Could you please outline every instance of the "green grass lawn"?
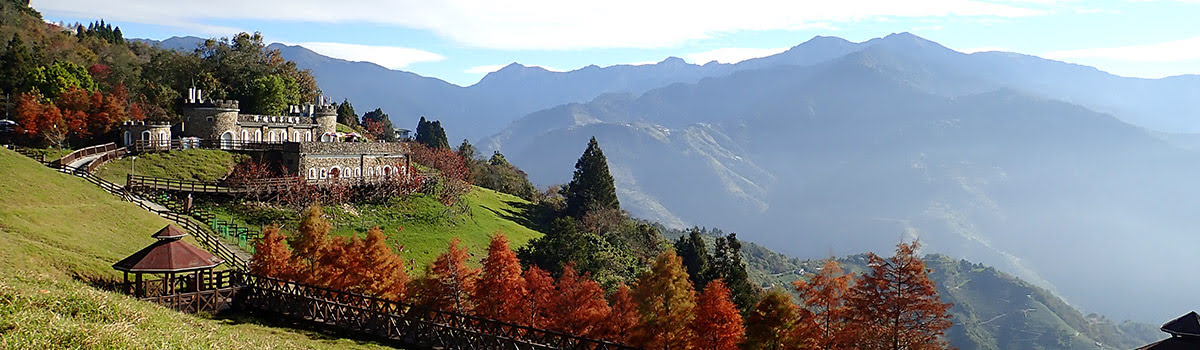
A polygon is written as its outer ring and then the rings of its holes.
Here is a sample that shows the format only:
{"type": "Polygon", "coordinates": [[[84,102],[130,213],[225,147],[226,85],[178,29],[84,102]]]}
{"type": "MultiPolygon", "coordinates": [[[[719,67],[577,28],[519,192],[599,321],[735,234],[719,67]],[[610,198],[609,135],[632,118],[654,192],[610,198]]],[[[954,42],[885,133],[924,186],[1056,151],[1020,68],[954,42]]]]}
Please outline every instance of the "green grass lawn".
{"type": "Polygon", "coordinates": [[[447,209],[434,198],[420,194],[386,205],[371,205],[359,206],[352,211],[347,207],[333,207],[326,210],[335,225],[335,234],[365,236],[366,231],[372,227],[379,226],[396,248],[403,247],[401,254],[415,271],[420,271],[446,249],[451,239],[459,238],[472,256],[472,261],[476,263],[484,256],[492,234],[501,231],[509,238],[513,249],[524,246],[531,239],[542,236],[540,232],[533,230],[528,218],[531,204],[518,197],[475,186],[465,198],[467,209],[465,213],[444,213],[447,209]]]}
{"type": "Polygon", "coordinates": [[[378,346],[282,328],[274,328],[246,322],[212,319],[179,313],[117,294],[97,290],[84,282],[120,278],[110,265],[153,242],[149,235],[166,225],[166,221],[131,204],[121,201],[83,180],[56,172],[10,150],[0,151],[0,222],[0,348],[26,349],[69,348],[358,348],[378,346]]]}
{"type": "Polygon", "coordinates": [[[131,163],[136,166],[136,174],[161,177],[203,181],[211,181],[222,178],[228,174],[238,162],[245,158],[245,156],[219,150],[190,149],[175,151],[146,153],[139,155],[136,161],[128,157],[112,161],[104,165],[97,171],[97,175],[109,181],[119,184],[125,184],[127,177],[131,170],[131,163]]]}

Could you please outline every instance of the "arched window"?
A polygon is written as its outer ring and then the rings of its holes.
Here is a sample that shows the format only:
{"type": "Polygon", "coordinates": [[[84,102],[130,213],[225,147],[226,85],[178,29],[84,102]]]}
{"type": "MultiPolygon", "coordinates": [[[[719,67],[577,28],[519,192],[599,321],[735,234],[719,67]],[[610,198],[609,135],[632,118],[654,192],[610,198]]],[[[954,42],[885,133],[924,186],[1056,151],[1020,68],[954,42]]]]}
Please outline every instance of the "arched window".
{"type": "Polygon", "coordinates": [[[362,176],[361,171],[362,170],[361,167],[359,168],[355,168],[354,171],[355,172],[354,177],[360,177],[362,176]]]}
{"type": "Polygon", "coordinates": [[[140,140],[144,140],[147,141],[151,140],[151,132],[147,130],[147,131],[142,131],[140,140]]]}
{"type": "Polygon", "coordinates": [[[269,131],[268,134],[269,134],[270,142],[277,142],[279,141],[277,133],[273,131],[269,131]]]}
{"type": "Polygon", "coordinates": [[[334,168],[333,166],[329,173],[329,178],[332,179],[336,179],[340,178],[341,173],[341,169],[335,166],[334,168]]]}
{"type": "Polygon", "coordinates": [[[285,142],[289,140],[288,139],[289,133],[285,130],[280,132],[281,140],[281,141],[285,142]]]}
{"type": "Polygon", "coordinates": [[[256,130],[255,133],[255,141],[258,142],[262,142],[263,137],[262,132],[262,130],[256,130]]]}
{"type": "Polygon", "coordinates": [[[133,143],[132,135],[131,131],[125,131],[124,136],[124,143],[125,145],[129,145],[133,143]]]}
{"type": "Polygon", "coordinates": [[[328,177],[328,173],[327,169],[323,168],[321,168],[320,171],[320,177],[321,179],[325,179],[328,177]]]}
{"type": "Polygon", "coordinates": [[[311,142],[312,140],[312,132],[313,131],[310,130],[306,131],[305,141],[307,142],[311,142]]]}
{"type": "Polygon", "coordinates": [[[383,168],[383,175],[386,177],[390,177],[392,174],[392,169],[390,165],[385,165],[383,168]]]}
{"type": "Polygon", "coordinates": [[[245,142],[250,140],[249,133],[247,130],[242,130],[241,133],[241,140],[245,142]]]}
{"type": "Polygon", "coordinates": [[[297,141],[302,141],[302,139],[300,131],[296,130],[298,131],[294,131],[294,139],[297,141]]]}
{"type": "Polygon", "coordinates": [[[315,168],[310,168],[308,178],[311,179],[317,179],[318,174],[317,173],[317,169],[315,168]]]}

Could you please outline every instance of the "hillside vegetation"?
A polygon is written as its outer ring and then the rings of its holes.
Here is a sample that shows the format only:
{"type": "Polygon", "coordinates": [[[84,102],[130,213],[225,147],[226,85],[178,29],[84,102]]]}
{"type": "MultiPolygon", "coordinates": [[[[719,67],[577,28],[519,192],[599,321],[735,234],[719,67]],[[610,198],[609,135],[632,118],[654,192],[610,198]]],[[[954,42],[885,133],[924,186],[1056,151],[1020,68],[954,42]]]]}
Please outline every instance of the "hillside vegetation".
{"type": "Polygon", "coordinates": [[[179,313],[117,294],[97,290],[84,282],[119,278],[111,264],[153,242],[149,235],[165,225],[165,221],[131,204],[122,202],[85,181],[53,171],[12,151],[0,150],[0,203],[0,348],[28,349],[67,348],[358,348],[378,346],[231,320],[215,320],[179,313]]]}
{"type": "MultiPolygon", "coordinates": [[[[1154,326],[1132,322],[1116,323],[1104,317],[1093,314],[1085,315],[1048,291],[988,266],[963,260],[956,260],[943,255],[931,254],[923,258],[932,272],[929,277],[938,285],[941,300],[955,304],[950,310],[954,324],[947,332],[947,338],[952,346],[962,350],[982,349],[1097,349],[1096,343],[1101,343],[1103,349],[1129,349],[1158,340],[1163,335],[1154,326]]],[[[793,259],[756,244],[747,242],[742,246],[751,279],[765,287],[778,286],[791,289],[791,281],[818,272],[823,261],[793,259]]],[[[837,259],[847,272],[856,274],[866,270],[866,257],[860,254],[837,259]]]]}

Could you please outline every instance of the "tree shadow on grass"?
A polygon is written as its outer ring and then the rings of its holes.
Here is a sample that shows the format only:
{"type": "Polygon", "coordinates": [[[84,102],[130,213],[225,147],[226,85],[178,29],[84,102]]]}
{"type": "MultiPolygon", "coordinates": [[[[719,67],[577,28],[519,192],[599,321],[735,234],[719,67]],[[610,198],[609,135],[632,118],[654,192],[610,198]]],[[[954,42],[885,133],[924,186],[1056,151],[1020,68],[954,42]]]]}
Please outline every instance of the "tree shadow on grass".
{"type": "Polygon", "coordinates": [[[524,227],[540,232],[547,232],[551,223],[555,217],[555,213],[544,207],[536,204],[516,201],[504,201],[503,203],[517,210],[505,209],[498,210],[486,206],[482,206],[505,220],[512,221],[524,227]]]}

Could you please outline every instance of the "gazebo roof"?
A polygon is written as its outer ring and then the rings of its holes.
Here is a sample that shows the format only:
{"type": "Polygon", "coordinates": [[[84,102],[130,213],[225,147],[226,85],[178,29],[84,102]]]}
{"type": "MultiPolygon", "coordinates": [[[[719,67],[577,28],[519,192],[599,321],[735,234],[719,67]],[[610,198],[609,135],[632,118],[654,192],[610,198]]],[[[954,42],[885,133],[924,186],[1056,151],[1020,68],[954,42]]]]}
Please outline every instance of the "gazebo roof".
{"type": "Polygon", "coordinates": [[[181,238],[187,235],[187,233],[179,229],[173,225],[167,225],[151,236],[153,238],[160,239],[164,239],[181,238]]]}
{"type": "Polygon", "coordinates": [[[1162,331],[1172,334],[1174,336],[1200,337],[1200,315],[1193,311],[1167,323],[1160,327],[1162,331]]]}
{"type": "Polygon", "coordinates": [[[129,272],[141,272],[156,273],[181,272],[212,268],[224,262],[221,258],[215,256],[192,245],[177,239],[160,240],[120,261],[113,265],[113,269],[129,272]]]}

